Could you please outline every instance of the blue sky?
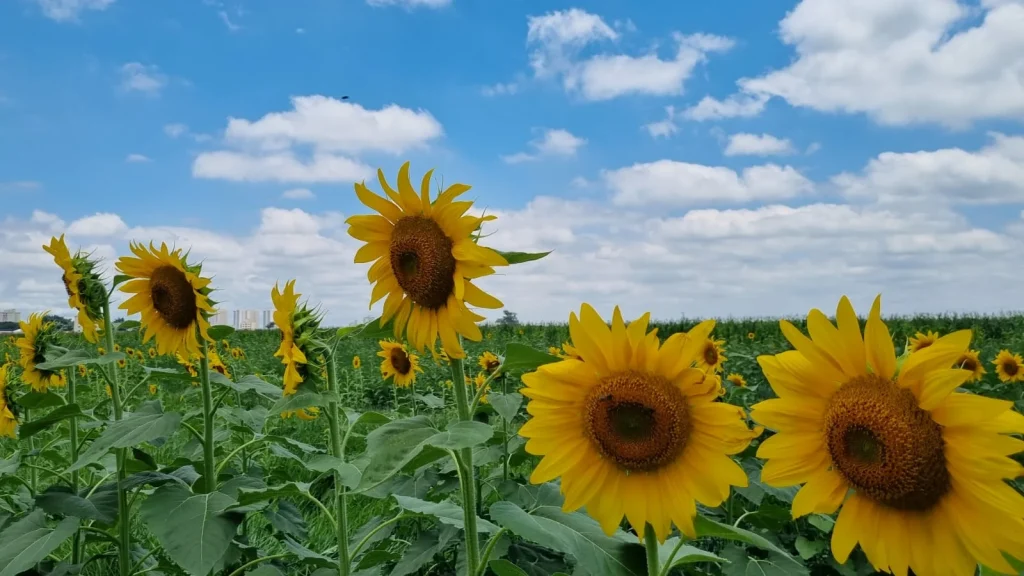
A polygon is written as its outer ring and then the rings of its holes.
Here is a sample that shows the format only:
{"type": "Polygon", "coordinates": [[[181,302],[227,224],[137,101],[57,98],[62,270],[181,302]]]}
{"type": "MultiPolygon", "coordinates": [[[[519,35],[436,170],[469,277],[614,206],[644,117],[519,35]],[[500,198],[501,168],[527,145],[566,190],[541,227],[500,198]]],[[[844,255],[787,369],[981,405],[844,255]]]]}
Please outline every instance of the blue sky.
{"type": "Polygon", "coordinates": [[[268,1],[13,0],[0,4],[0,213],[9,224],[0,255],[23,279],[0,283],[0,307],[60,306],[59,293],[25,280],[44,265],[15,258],[37,236],[68,230],[70,238],[113,257],[128,240],[155,237],[194,245],[216,273],[230,280],[223,288],[230,306],[262,307],[273,278],[291,274],[337,299],[337,321],[365,314],[338,294],[365,299],[366,287],[349,285],[363,270],[330,254],[351,255],[340,217],[359,211],[350,183],[380,166],[392,177],[401,161],[412,159],[414,175],[434,166],[446,178],[472,183],[479,205],[500,215],[493,241],[521,249],[555,248],[560,260],[508,272],[506,301],[528,319],[559,320],[584,299],[609,305],[637,297],[663,316],[677,316],[681,307],[713,315],[749,314],[798,313],[813,305],[830,306],[847,287],[865,301],[873,291],[895,291],[899,311],[1013,308],[1010,279],[993,278],[989,301],[958,302],[967,280],[943,275],[950,257],[976,265],[1016,250],[1024,183],[1012,184],[1024,164],[1018,139],[1024,108],[1024,44],[1008,33],[1024,12],[1016,1],[905,0],[849,6],[839,0],[678,2],[471,2],[467,0],[268,1]],[[315,221],[313,236],[286,240],[309,248],[285,258],[240,262],[283,217],[315,221]],[[788,287],[774,272],[782,262],[798,267],[793,283],[822,289],[788,287]],[[348,167],[318,172],[310,163],[320,153],[348,167]],[[936,280],[949,285],[923,300],[913,292],[936,280]],[[271,164],[271,156],[284,154],[297,163],[289,170],[271,164]],[[531,290],[545,293],[550,304],[531,310],[531,290]],[[615,258],[606,275],[587,276],[596,263],[615,258]],[[702,103],[719,106],[719,114],[700,114],[702,103]],[[835,271],[824,284],[815,274],[832,266],[835,271]],[[822,229],[807,237],[802,218],[822,229]],[[1008,140],[992,152],[993,131],[1008,140]],[[323,264],[347,271],[325,278],[323,264]],[[233,242],[238,251],[217,253],[217,246],[233,242]],[[235,282],[238,272],[253,271],[249,282],[235,282]],[[294,97],[313,106],[297,114],[294,97]],[[847,228],[852,213],[868,223],[847,228]],[[828,252],[837,241],[853,253],[828,252]],[[743,170],[769,167],[742,181],[743,170]],[[871,161],[895,153],[873,172],[871,161]],[[703,250],[719,265],[701,265],[703,250]],[[746,114],[726,105],[747,101],[746,114]],[[863,241],[870,259],[853,249],[863,241]]]}

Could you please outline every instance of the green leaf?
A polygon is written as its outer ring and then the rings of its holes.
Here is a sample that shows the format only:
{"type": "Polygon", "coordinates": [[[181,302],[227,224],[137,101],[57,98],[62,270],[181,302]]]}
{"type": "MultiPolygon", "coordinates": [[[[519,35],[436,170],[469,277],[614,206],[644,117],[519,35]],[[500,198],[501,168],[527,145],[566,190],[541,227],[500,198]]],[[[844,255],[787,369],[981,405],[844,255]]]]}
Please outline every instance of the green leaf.
{"type": "Polygon", "coordinates": [[[279,533],[291,536],[301,541],[308,540],[308,531],[305,520],[297,506],[286,500],[278,500],[274,508],[265,508],[262,512],[271,524],[279,533]]]}
{"type": "Polygon", "coordinates": [[[323,453],[324,450],[315,446],[299,441],[287,436],[277,435],[272,435],[261,436],[264,441],[275,443],[284,446],[289,446],[297,449],[302,452],[313,454],[318,453],[323,453]]]}
{"type": "Polygon", "coordinates": [[[187,382],[191,382],[198,379],[198,377],[193,377],[182,368],[156,368],[143,366],[144,372],[148,375],[150,379],[158,381],[163,380],[169,380],[187,382]]]}
{"type": "Polygon", "coordinates": [[[246,576],[285,576],[285,574],[276,567],[270,564],[262,564],[256,568],[256,569],[246,573],[246,576]]]}
{"type": "Polygon", "coordinates": [[[235,332],[235,328],[227,325],[214,325],[209,328],[208,333],[211,339],[215,341],[219,341],[227,338],[235,332]]]}
{"type": "Polygon", "coordinates": [[[822,532],[828,534],[832,532],[835,524],[835,520],[829,516],[821,514],[813,514],[808,517],[808,522],[822,532]]]}
{"type": "Polygon", "coordinates": [[[249,489],[243,488],[239,489],[237,499],[238,505],[245,506],[260,502],[274,500],[288,496],[308,496],[310,484],[299,482],[288,482],[278,486],[267,487],[262,489],[249,489]]]}
{"type": "Polygon", "coordinates": [[[493,436],[494,430],[489,424],[475,421],[454,421],[447,426],[445,432],[440,432],[427,440],[426,444],[442,449],[457,450],[482,444],[493,436]]]}
{"type": "Polygon", "coordinates": [[[535,370],[540,366],[547,364],[561,361],[562,359],[519,343],[510,343],[506,345],[504,360],[500,368],[503,373],[514,372],[530,372],[535,370]]]}
{"type": "Polygon", "coordinates": [[[193,576],[207,576],[228,551],[238,525],[237,521],[222,513],[235,502],[229,497],[219,492],[194,494],[187,488],[177,484],[167,484],[157,489],[141,504],[140,517],[163,548],[164,552],[179,566],[193,576]]]}
{"type": "MultiPolygon", "coordinates": [[[[105,524],[114,524],[117,516],[117,501],[103,498],[85,498],[76,494],[65,486],[54,485],[36,496],[35,501],[37,506],[49,514],[54,515],[72,516],[85,520],[96,520],[105,524]]],[[[100,492],[94,492],[92,496],[104,495],[100,492]]]]}
{"type": "Polygon", "coordinates": [[[283,392],[281,388],[262,379],[254,375],[246,375],[234,382],[234,387],[242,392],[250,390],[262,395],[273,398],[277,398],[281,397],[283,392]]]}
{"type": "Polygon", "coordinates": [[[141,326],[141,322],[134,320],[126,320],[126,321],[119,323],[117,327],[119,331],[126,331],[130,330],[137,329],[141,326]]]}
{"type": "Polygon", "coordinates": [[[385,424],[391,421],[390,417],[381,413],[372,411],[361,413],[346,408],[345,413],[346,420],[348,423],[348,428],[351,430],[362,424],[385,424]]]}
{"type": "Polygon", "coordinates": [[[68,472],[80,469],[98,460],[112,448],[123,448],[135,446],[142,443],[168,437],[176,431],[181,421],[181,415],[177,413],[164,413],[159,401],[150,401],[142,404],[137,411],[124,419],[110,423],[104,432],[90,444],[87,450],[68,468],[68,472]]]}
{"type": "Polygon", "coordinates": [[[0,476],[7,475],[12,475],[16,473],[20,466],[21,460],[21,451],[17,450],[9,457],[5,459],[0,459],[0,476]]]}
{"type": "Polygon", "coordinates": [[[529,576],[526,572],[516,566],[507,560],[501,559],[496,560],[491,560],[488,564],[489,568],[498,576],[529,576]]]}
{"type": "Polygon", "coordinates": [[[496,251],[505,258],[509,265],[511,265],[534,261],[544,258],[551,253],[551,251],[539,253],[510,252],[496,251]]]}
{"type": "Polygon", "coordinates": [[[435,555],[443,550],[457,533],[455,529],[445,526],[440,532],[433,530],[421,532],[418,538],[403,551],[401,560],[395,565],[390,576],[406,576],[416,573],[422,567],[433,559],[435,555]]]}
{"type": "Polygon", "coordinates": [[[806,567],[781,548],[765,538],[752,532],[729,525],[717,522],[698,514],[695,519],[695,527],[698,537],[705,537],[710,536],[745,543],[778,555],[786,565],[786,569],[793,575],[804,575],[808,574],[806,567]]]}
{"type": "Polygon", "coordinates": [[[120,284],[127,281],[131,280],[132,276],[122,274],[114,275],[111,289],[116,288],[120,284]]]}
{"type": "Polygon", "coordinates": [[[390,338],[394,338],[394,328],[393,319],[382,325],[380,323],[380,317],[363,325],[357,330],[351,333],[352,336],[364,339],[379,340],[390,338]]]}
{"type": "Polygon", "coordinates": [[[278,414],[282,412],[291,411],[312,407],[326,407],[331,401],[340,402],[339,397],[335,394],[328,392],[319,393],[303,391],[300,391],[295,394],[284,396],[279,400],[270,408],[269,412],[273,414],[278,414]]]}
{"type": "Polygon", "coordinates": [[[810,540],[802,536],[798,536],[795,542],[795,546],[800,557],[804,560],[808,560],[825,549],[826,543],[819,540],[810,540]]]}
{"type": "Polygon", "coordinates": [[[659,563],[664,571],[676,566],[690,563],[701,562],[723,562],[727,560],[715,554],[687,544],[682,544],[680,537],[673,537],[666,540],[663,544],[659,545],[659,563]]]}
{"type": "Polygon", "coordinates": [[[29,438],[39,432],[45,430],[62,421],[74,417],[84,417],[86,415],[77,404],[69,404],[60,406],[37,419],[34,415],[31,421],[24,423],[20,425],[18,431],[20,439],[24,439],[29,438]]]}
{"type": "MultiPolygon", "coordinates": [[[[449,500],[437,503],[399,495],[393,495],[401,508],[411,512],[433,516],[443,523],[461,529],[465,529],[463,511],[460,506],[449,500]]],[[[499,528],[491,522],[477,517],[477,532],[488,533],[498,532],[499,528]]]]}
{"type": "Polygon", "coordinates": [[[422,403],[428,407],[436,409],[444,407],[445,403],[442,399],[432,394],[425,395],[417,393],[413,395],[414,399],[422,403]]]}
{"type": "Polygon", "coordinates": [[[78,518],[66,518],[53,528],[47,526],[43,510],[36,509],[22,519],[6,528],[0,535],[0,576],[15,576],[29,569],[35,564],[44,559],[55,550],[78,529],[79,522],[78,518]]]}
{"type": "Polygon", "coordinates": [[[523,396],[518,393],[503,394],[495,392],[488,392],[488,402],[495,410],[499,415],[507,421],[512,421],[516,416],[523,402],[523,396]]]}
{"type": "Polygon", "coordinates": [[[635,538],[620,532],[614,537],[606,536],[598,523],[582,513],[566,513],[555,507],[541,507],[529,514],[511,502],[499,501],[491,506],[490,513],[493,521],[529,541],[572,556],[575,560],[581,573],[606,575],[647,576],[645,551],[635,538]]]}
{"type": "Polygon", "coordinates": [[[281,539],[286,548],[299,558],[302,562],[316,566],[327,567],[336,567],[336,562],[326,556],[311,550],[286,535],[281,539]]]}
{"type": "Polygon", "coordinates": [[[347,488],[352,489],[358,486],[361,477],[361,473],[359,469],[353,465],[331,455],[321,454],[314,457],[305,463],[305,467],[310,470],[322,473],[329,472],[340,472],[342,484],[347,488]]]}
{"type": "Polygon", "coordinates": [[[351,326],[342,327],[337,330],[336,335],[339,338],[343,338],[365,327],[364,325],[359,324],[351,326]]]}
{"type": "Polygon", "coordinates": [[[21,407],[33,410],[60,406],[64,405],[64,398],[52,391],[42,392],[43,393],[33,391],[22,395],[17,398],[17,404],[21,407]]]}
{"type": "Polygon", "coordinates": [[[366,452],[369,456],[369,461],[363,471],[360,483],[356,490],[358,492],[365,492],[391,478],[414,459],[428,445],[427,441],[439,434],[425,416],[416,417],[392,421],[375,429],[366,437],[367,445],[366,452]]]}

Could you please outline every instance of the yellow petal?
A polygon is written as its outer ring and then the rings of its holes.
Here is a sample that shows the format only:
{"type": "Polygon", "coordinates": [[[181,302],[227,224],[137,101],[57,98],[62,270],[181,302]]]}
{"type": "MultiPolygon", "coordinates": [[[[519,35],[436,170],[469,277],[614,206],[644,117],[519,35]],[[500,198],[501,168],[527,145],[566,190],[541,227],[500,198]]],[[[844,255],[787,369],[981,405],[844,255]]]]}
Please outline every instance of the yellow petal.
{"type": "Polygon", "coordinates": [[[880,307],[881,297],[879,294],[874,301],[865,328],[865,344],[868,361],[875,374],[887,380],[892,378],[895,372],[896,363],[895,350],[889,331],[880,316],[880,307]]]}

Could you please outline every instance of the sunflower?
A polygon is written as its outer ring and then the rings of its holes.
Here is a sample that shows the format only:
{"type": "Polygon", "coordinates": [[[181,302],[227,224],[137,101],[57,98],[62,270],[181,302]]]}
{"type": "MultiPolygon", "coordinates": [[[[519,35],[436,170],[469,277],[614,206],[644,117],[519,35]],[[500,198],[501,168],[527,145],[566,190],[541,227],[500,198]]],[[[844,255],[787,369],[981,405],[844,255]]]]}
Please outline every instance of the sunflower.
{"type": "Polygon", "coordinates": [[[485,351],[478,359],[478,365],[489,374],[492,373],[500,367],[501,362],[496,355],[489,351],[485,351]]]}
{"type": "Polygon", "coordinates": [[[6,436],[12,438],[16,438],[17,417],[13,402],[8,395],[7,386],[7,365],[0,365],[0,437],[6,436]]]}
{"type": "Polygon", "coordinates": [[[450,364],[450,358],[447,353],[442,348],[439,352],[436,348],[431,347],[431,352],[433,359],[436,365],[441,366],[443,362],[445,364],[450,364]]]}
{"type": "Polygon", "coordinates": [[[150,347],[148,350],[148,354],[151,359],[155,359],[158,355],[158,354],[155,348],[150,347]]]}
{"type": "Polygon", "coordinates": [[[117,366],[122,369],[126,368],[127,364],[126,359],[124,358],[120,358],[122,359],[117,360],[117,366]]]}
{"type": "Polygon", "coordinates": [[[156,384],[149,384],[148,388],[151,395],[155,395],[156,394],[158,389],[156,384]]]}
{"type": "Polygon", "coordinates": [[[37,365],[46,361],[44,355],[46,348],[57,338],[57,327],[51,322],[44,322],[45,313],[41,314],[36,313],[30,315],[28,320],[18,323],[24,335],[15,342],[20,354],[19,364],[23,368],[22,378],[35,392],[46,392],[49,387],[64,387],[67,380],[63,371],[40,370],[37,365]]]}
{"type": "Polygon", "coordinates": [[[796,350],[757,359],[777,397],[754,405],[751,418],[778,432],[759,446],[757,456],[768,459],[761,473],[762,482],[779,487],[804,483],[791,505],[794,518],[813,513],[830,514],[842,506],[831,537],[832,553],[843,564],[858,542],[875,569],[905,576],[910,568],[917,574],[974,574],[976,562],[1006,573],[1015,573],[1000,551],[1024,559],[1024,498],[1003,481],[1022,475],[1024,468],[1008,457],[1024,448],[1024,443],[1005,435],[1024,433],[1024,417],[1012,411],[1012,403],[954,391],[972,372],[949,367],[968,349],[972,332],[963,329],[938,339],[926,349],[910,355],[899,366],[889,330],[880,318],[880,297],[875,299],[862,335],[853,306],[845,296],[839,301],[835,327],[819,309],[808,314],[809,339],[788,321],[780,321],[782,332],[796,350]]]}
{"type": "Polygon", "coordinates": [[[101,347],[97,347],[97,354],[101,356],[106,354],[106,352],[105,348],[101,347]]]}
{"type": "Polygon", "coordinates": [[[290,411],[285,411],[281,413],[281,417],[286,419],[295,416],[301,420],[308,421],[314,420],[319,416],[320,410],[316,407],[310,407],[306,408],[290,411]]]}
{"type": "Polygon", "coordinates": [[[458,334],[476,342],[481,339],[481,331],[475,323],[485,319],[467,308],[467,304],[483,308],[500,309],[502,303],[476,286],[472,280],[494,273],[494,267],[507,265],[505,258],[496,251],[478,245],[474,235],[483,222],[495,218],[466,215],[473,202],[454,200],[471,188],[466,184],[454,184],[439,194],[435,201],[430,199],[430,171],[423,177],[419,195],[411,186],[408,161],[398,171],[398,193],[389,186],[382,171],[378,170],[378,179],[389,199],[378,196],[361,183],[354,184],[359,201],[380,214],[353,216],[347,220],[350,236],[367,243],[355,253],[355,263],[373,262],[367,277],[374,284],[370,305],[385,297],[381,323],[394,319],[395,339],[405,338],[413,348],[420,351],[435,345],[439,337],[445,350],[454,358],[465,358],[458,334]]]}
{"type": "Polygon", "coordinates": [[[210,345],[208,348],[207,358],[210,369],[215,371],[228,378],[231,378],[230,371],[217,352],[216,345],[210,345]]]}
{"type": "Polygon", "coordinates": [[[130,357],[134,356],[135,352],[133,348],[131,347],[125,347],[124,351],[126,356],[130,357]]]}
{"type": "Polygon", "coordinates": [[[290,395],[296,393],[299,385],[304,379],[303,374],[308,361],[303,351],[296,341],[295,319],[298,306],[298,300],[301,295],[294,292],[295,280],[287,281],[284,292],[280,291],[276,282],[272,292],[272,300],[275,307],[273,316],[275,325],[281,330],[281,343],[274,356],[280,358],[285,367],[283,378],[284,395],[290,395]]]}
{"type": "Polygon", "coordinates": [[[117,271],[132,278],[120,286],[120,290],[133,295],[120,305],[129,315],[141,314],[141,321],[144,331],[143,344],[155,337],[158,354],[192,353],[201,351],[197,335],[206,341],[211,341],[208,332],[210,324],[208,319],[214,312],[210,298],[210,279],[201,276],[201,266],[189,266],[180,248],[171,252],[164,242],[158,251],[151,243],[148,249],[142,244],[132,243],[130,247],[136,257],[121,257],[116,264],[117,271]]]}
{"type": "Polygon", "coordinates": [[[78,376],[80,377],[84,377],[87,375],[88,371],[87,367],[81,364],[76,366],[78,376]]]}
{"type": "MultiPolygon", "coordinates": [[[[473,379],[473,383],[478,390],[484,387],[487,382],[487,377],[483,372],[479,372],[473,379]]],[[[487,395],[486,389],[480,396],[480,402],[484,404],[488,404],[487,395]]]]}
{"type": "Polygon", "coordinates": [[[932,345],[939,339],[939,333],[932,331],[926,331],[925,333],[917,332],[914,337],[909,338],[909,347],[911,352],[916,352],[932,345]]]}
{"type": "Polygon", "coordinates": [[[97,324],[102,318],[101,308],[105,294],[105,288],[94,270],[96,264],[80,252],[72,256],[65,242],[63,233],[60,238],[52,237],[49,245],[44,245],[43,249],[53,256],[55,262],[63,272],[62,279],[68,298],[68,305],[77,311],[77,320],[87,341],[94,343],[98,341],[97,324]]]}
{"type": "Polygon", "coordinates": [[[748,332],[747,336],[748,340],[753,340],[756,338],[756,334],[753,332],[748,332]]]}
{"type": "Polygon", "coordinates": [[[137,360],[141,363],[144,363],[145,359],[145,355],[144,354],[141,350],[137,349],[134,354],[136,359],[137,360]]]}
{"type": "Polygon", "coordinates": [[[734,385],[734,386],[739,387],[746,387],[747,383],[744,377],[737,373],[730,373],[725,379],[734,385]]]}
{"type": "Polygon", "coordinates": [[[359,356],[358,355],[354,355],[352,359],[352,365],[353,369],[358,370],[361,368],[361,360],[359,356]]]}
{"type": "Polygon", "coordinates": [[[722,339],[716,340],[710,337],[705,337],[702,344],[699,355],[696,360],[696,366],[705,371],[709,370],[716,373],[722,371],[724,363],[727,359],[723,351],[722,346],[726,341],[722,339]]]}
{"type": "Polygon", "coordinates": [[[120,352],[121,350],[121,349],[120,345],[115,343],[113,346],[114,353],[115,352],[120,352]]]}
{"type": "Polygon", "coordinates": [[[233,359],[238,360],[242,359],[246,356],[244,352],[240,347],[235,347],[230,349],[230,354],[233,359]]]}
{"type": "Polygon", "coordinates": [[[975,350],[969,350],[965,352],[954,362],[953,367],[969,371],[973,374],[967,380],[967,382],[976,382],[981,380],[986,371],[979,357],[979,351],[975,350]]]}
{"type": "Polygon", "coordinates": [[[998,354],[993,363],[996,367],[996,372],[1000,381],[1006,383],[1024,381],[1024,361],[1020,354],[1015,354],[1003,348],[998,354]]]}
{"type": "MultiPolygon", "coordinates": [[[[187,359],[177,352],[176,357],[177,363],[185,368],[193,379],[198,378],[199,374],[195,363],[198,359],[198,355],[195,355],[187,359]]],[[[193,383],[195,385],[194,380],[193,383]]]]}
{"type": "Polygon", "coordinates": [[[747,486],[747,476],[729,456],[743,451],[756,433],[747,428],[743,410],[718,401],[714,381],[692,367],[715,323],[712,319],[699,324],[689,334],[676,334],[661,344],[655,331],[648,332],[649,313],[626,326],[616,306],[611,329],[592,307],[584,303],[579,318],[572,312],[569,321],[571,341],[582,357],[548,364],[522,377],[530,420],[520,430],[529,453],[544,456],[529,480],[540,484],[560,477],[565,512],[585,507],[609,536],[615,532],[624,516],[641,536],[649,522],[660,542],[666,539],[674,523],[687,537],[695,538],[696,501],[714,508],[729,496],[731,486],[747,486]]]}
{"type": "Polygon", "coordinates": [[[518,332],[520,336],[526,335],[525,334],[525,330],[521,329],[518,332]]]}
{"type": "Polygon", "coordinates": [[[230,350],[231,346],[228,340],[222,338],[221,342],[222,346],[223,346],[224,350],[230,350]]]}
{"type": "Polygon", "coordinates": [[[552,346],[547,349],[549,350],[548,351],[549,355],[556,356],[561,356],[562,352],[561,348],[556,347],[552,346]]]}
{"type": "Polygon", "coordinates": [[[380,367],[382,376],[385,380],[390,377],[394,378],[395,385],[402,387],[408,386],[415,382],[417,372],[423,372],[419,365],[417,355],[408,353],[403,344],[390,341],[379,341],[381,351],[376,354],[383,359],[380,367]]]}

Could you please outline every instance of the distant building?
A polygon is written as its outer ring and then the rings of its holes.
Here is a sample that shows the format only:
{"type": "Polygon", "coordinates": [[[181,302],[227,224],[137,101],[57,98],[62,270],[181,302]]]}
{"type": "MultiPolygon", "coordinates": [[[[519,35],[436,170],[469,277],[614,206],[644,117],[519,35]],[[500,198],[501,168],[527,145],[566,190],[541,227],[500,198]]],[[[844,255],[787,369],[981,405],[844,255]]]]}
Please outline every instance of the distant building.
{"type": "Polygon", "coordinates": [[[21,321],[21,315],[19,311],[15,309],[6,309],[4,310],[0,310],[0,322],[14,322],[16,323],[21,321]]]}
{"type": "Polygon", "coordinates": [[[210,321],[212,325],[227,325],[231,324],[230,319],[229,312],[225,310],[220,310],[211,317],[210,321]]]}
{"type": "Polygon", "coordinates": [[[264,310],[262,313],[262,317],[260,329],[266,328],[270,324],[273,322],[273,315],[272,311],[268,310],[264,310]]]}
{"type": "Polygon", "coordinates": [[[239,330],[255,330],[264,328],[272,319],[268,311],[252,310],[236,310],[233,312],[234,322],[234,327],[239,330]]]}

